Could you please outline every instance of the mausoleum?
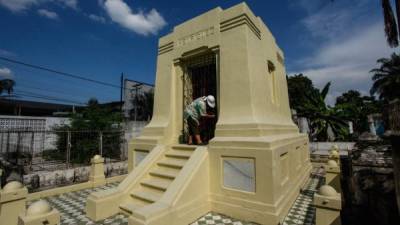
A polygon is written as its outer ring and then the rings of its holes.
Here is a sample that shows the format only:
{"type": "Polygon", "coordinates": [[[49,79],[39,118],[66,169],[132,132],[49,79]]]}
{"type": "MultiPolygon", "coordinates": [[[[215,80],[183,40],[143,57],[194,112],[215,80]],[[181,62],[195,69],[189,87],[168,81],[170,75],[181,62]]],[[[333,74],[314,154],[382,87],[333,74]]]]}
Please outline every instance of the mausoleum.
{"type": "Polygon", "coordinates": [[[244,2],[227,9],[216,8],[174,27],[172,32],[159,39],[155,93],[154,113],[151,121],[140,136],[129,144],[129,174],[117,187],[106,191],[92,193],[87,199],[86,212],[88,217],[96,221],[121,213],[129,215],[129,225],[187,225],[210,211],[261,224],[278,224],[288,212],[310,174],[311,167],[308,148],[308,138],[300,133],[291,118],[284,62],[284,54],[277,44],[273,36],[260,17],[255,16],[244,2]],[[208,132],[204,135],[209,145],[203,146],[185,145],[187,130],[183,117],[183,110],[193,99],[205,95],[214,95],[216,99],[216,120],[207,125],[208,132]]]}

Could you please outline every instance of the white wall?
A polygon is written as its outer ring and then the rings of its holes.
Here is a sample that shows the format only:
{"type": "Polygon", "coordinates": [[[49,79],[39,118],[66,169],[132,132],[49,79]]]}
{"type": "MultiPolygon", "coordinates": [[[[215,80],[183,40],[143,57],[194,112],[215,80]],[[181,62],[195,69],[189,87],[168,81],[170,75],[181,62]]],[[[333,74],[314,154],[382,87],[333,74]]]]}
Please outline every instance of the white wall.
{"type": "Polygon", "coordinates": [[[55,149],[56,134],[49,132],[44,132],[51,130],[56,126],[70,123],[70,119],[63,117],[43,117],[21,116],[16,116],[0,115],[0,152],[4,153],[7,149],[7,142],[9,142],[9,151],[14,151],[19,141],[20,150],[24,152],[29,152],[38,153],[45,149],[55,149]],[[7,131],[28,131],[21,133],[18,137],[18,133],[12,133],[8,134],[7,131]],[[31,141],[33,136],[33,142],[31,141]]]}

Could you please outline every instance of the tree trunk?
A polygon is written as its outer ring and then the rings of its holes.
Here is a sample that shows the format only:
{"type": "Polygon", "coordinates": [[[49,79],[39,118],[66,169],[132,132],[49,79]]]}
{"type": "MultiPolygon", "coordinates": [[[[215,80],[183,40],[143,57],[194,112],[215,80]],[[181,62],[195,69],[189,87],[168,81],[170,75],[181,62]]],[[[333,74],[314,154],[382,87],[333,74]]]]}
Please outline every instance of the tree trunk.
{"type": "Polygon", "coordinates": [[[392,153],[394,180],[395,184],[396,196],[397,204],[399,213],[400,215],[400,100],[397,99],[389,103],[387,114],[387,124],[390,131],[388,133],[390,137],[392,148],[392,153]]]}
{"type": "Polygon", "coordinates": [[[400,136],[397,132],[397,134],[391,136],[391,138],[393,162],[394,181],[395,183],[396,197],[399,214],[400,214],[400,136]]]}

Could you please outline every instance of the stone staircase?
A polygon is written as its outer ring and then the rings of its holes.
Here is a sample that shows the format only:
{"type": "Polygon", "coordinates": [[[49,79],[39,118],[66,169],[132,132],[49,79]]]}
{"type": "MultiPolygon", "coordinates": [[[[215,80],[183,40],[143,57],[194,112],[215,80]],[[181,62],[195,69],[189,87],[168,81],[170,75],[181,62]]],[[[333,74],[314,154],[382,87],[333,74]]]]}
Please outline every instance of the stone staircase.
{"type": "Polygon", "coordinates": [[[147,175],[141,180],[139,185],[130,192],[130,199],[126,201],[119,206],[121,212],[128,215],[132,215],[133,211],[156,202],[161,198],[171,184],[179,174],[181,170],[194,152],[197,146],[183,145],[173,145],[155,164],[149,171],[147,175]]]}

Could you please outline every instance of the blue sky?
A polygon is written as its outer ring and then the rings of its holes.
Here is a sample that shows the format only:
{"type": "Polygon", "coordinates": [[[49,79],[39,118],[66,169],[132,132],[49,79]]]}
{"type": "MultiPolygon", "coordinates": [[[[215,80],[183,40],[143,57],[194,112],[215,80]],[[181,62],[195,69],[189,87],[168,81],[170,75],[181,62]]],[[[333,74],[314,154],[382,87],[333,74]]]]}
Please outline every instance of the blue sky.
{"type": "MultiPolygon", "coordinates": [[[[6,57],[71,73],[119,85],[120,74],[123,72],[127,78],[154,84],[155,75],[157,44],[158,38],[170,32],[175,25],[218,6],[227,8],[242,1],[212,0],[192,1],[118,0],[0,0],[0,56],[6,57]]],[[[278,43],[285,53],[287,74],[303,73],[311,78],[318,87],[322,87],[327,81],[332,81],[332,89],[327,101],[332,104],[336,96],[350,89],[356,89],[367,95],[371,84],[369,70],[376,66],[375,59],[389,56],[393,50],[388,48],[385,41],[380,1],[372,0],[283,0],[279,1],[251,0],[246,2],[256,15],[260,16],[271,30],[278,43]]],[[[119,100],[119,89],[62,77],[54,74],[11,64],[0,60],[0,77],[14,77],[17,84],[15,93],[28,95],[31,93],[79,102],[85,102],[91,97],[96,97],[102,102],[119,100]]]]}

